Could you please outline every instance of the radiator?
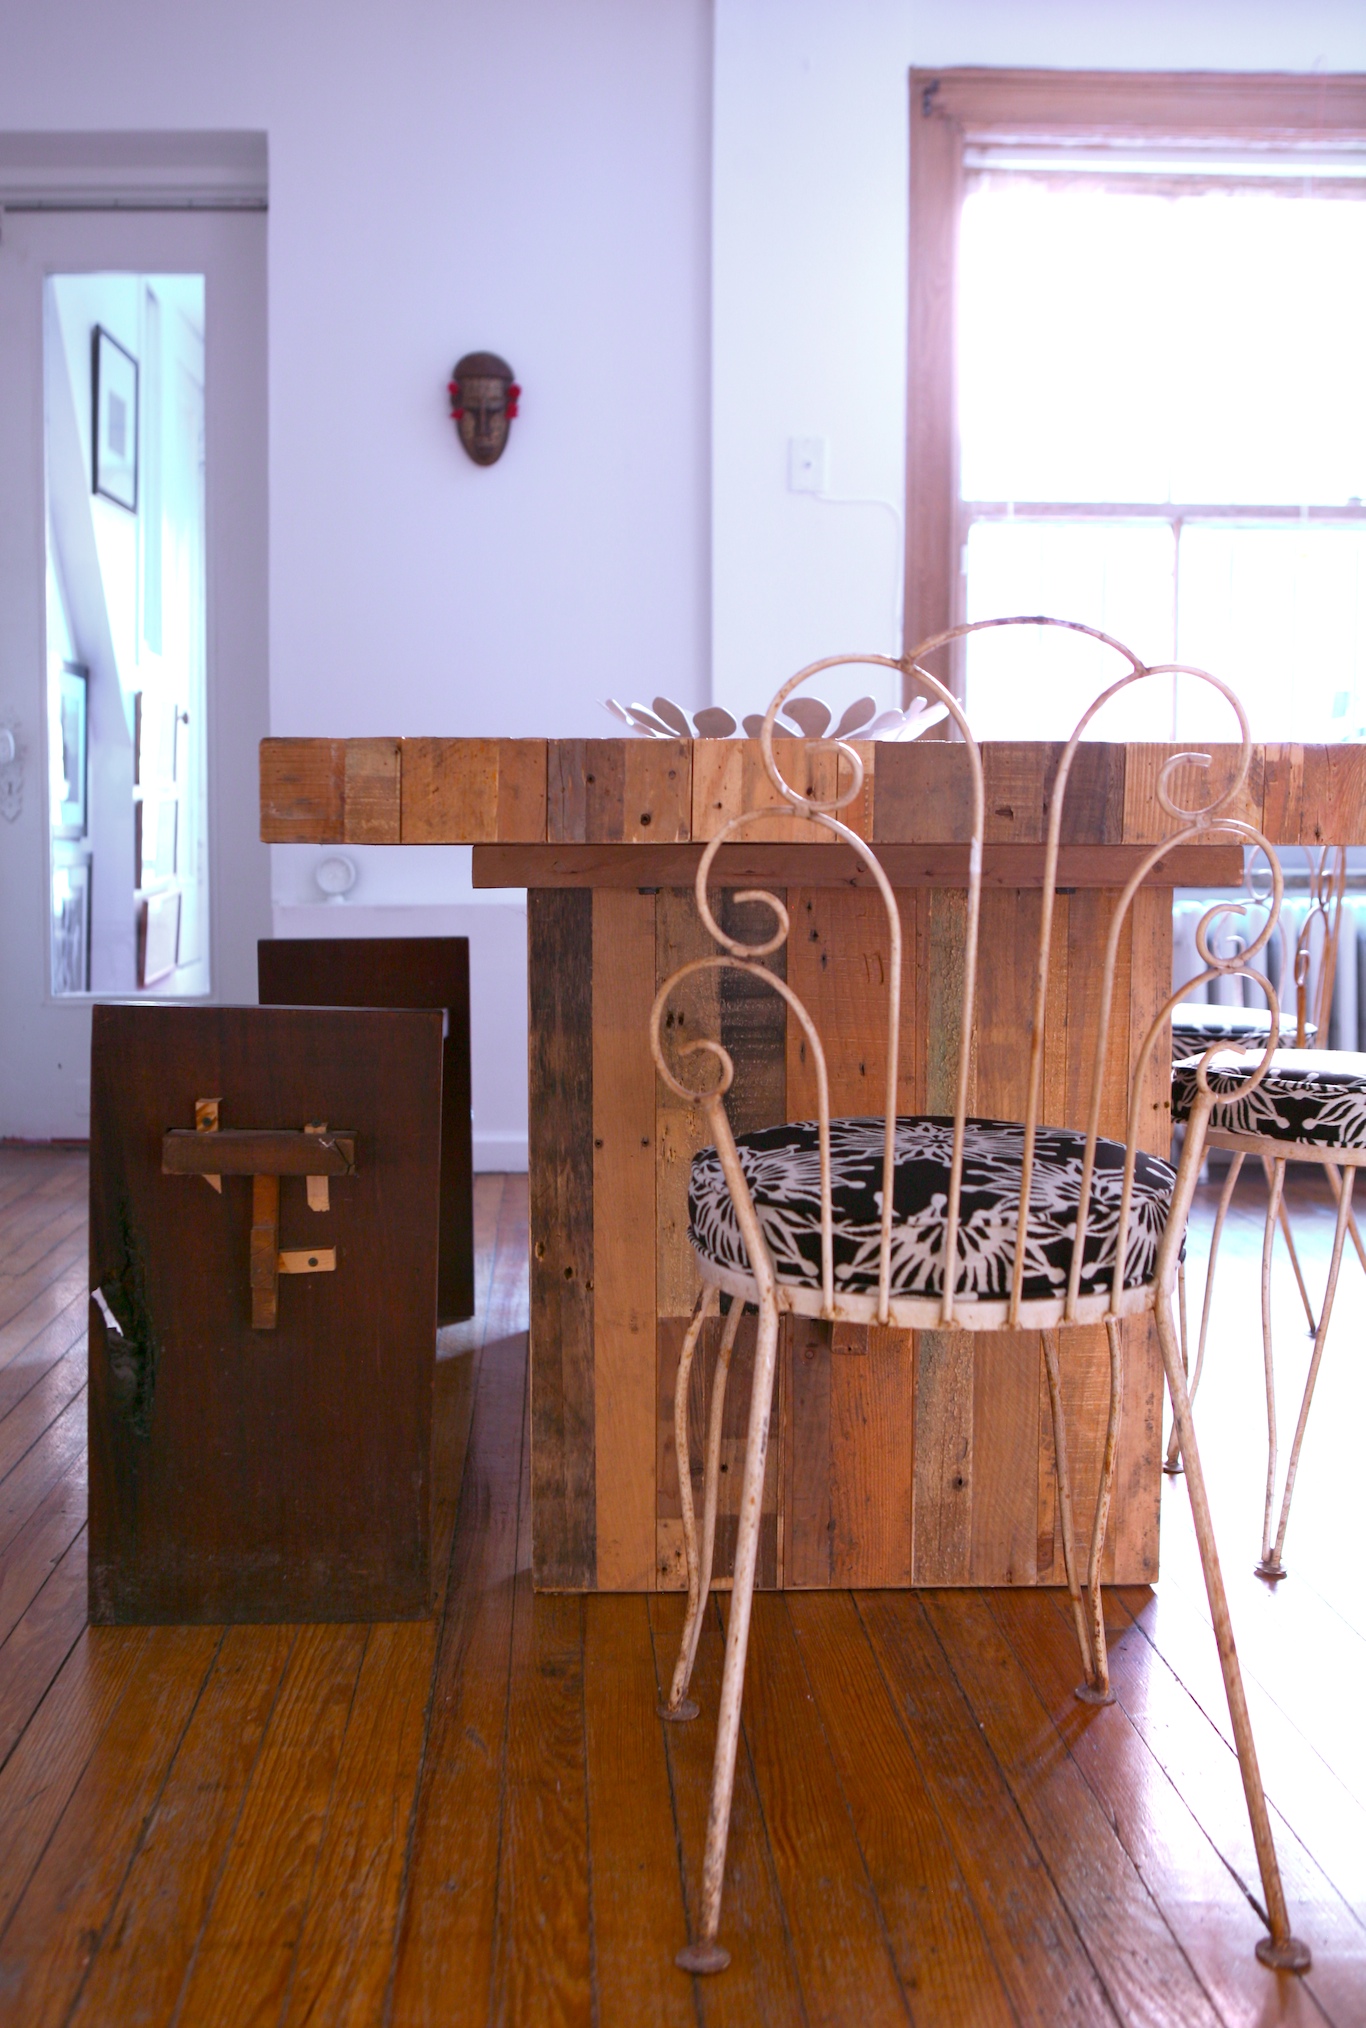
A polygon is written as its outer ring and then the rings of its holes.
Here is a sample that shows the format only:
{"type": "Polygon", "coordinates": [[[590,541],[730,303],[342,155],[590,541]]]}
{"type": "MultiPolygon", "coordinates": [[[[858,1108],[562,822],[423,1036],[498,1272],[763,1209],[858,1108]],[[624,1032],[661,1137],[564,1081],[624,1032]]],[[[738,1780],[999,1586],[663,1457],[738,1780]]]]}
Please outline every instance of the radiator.
{"type": "MultiPolygon", "coordinates": [[[[1328,1033],[1317,1038],[1319,1045],[1335,1049],[1366,1050],[1366,897],[1350,896],[1344,901],[1328,1033]]],[[[1310,905],[1304,895],[1286,895],[1277,932],[1266,951],[1253,963],[1273,981],[1284,1011],[1295,1012],[1293,974],[1283,953],[1292,951],[1310,905]]],[[[1204,968],[1195,946],[1195,929],[1200,919],[1217,897],[1181,898],[1173,904],[1173,991],[1180,989],[1204,968]]],[[[1224,978],[1183,994],[1185,998],[1227,1005],[1265,1006],[1265,998],[1251,982],[1241,978],[1224,978]]],[[[1226,919],[1214,935],[1211,946],[1223,957],[1240,948],[1255,931],[1256,916],[1226,919]]],[[[1315,932],[1311,943],[1309,1009],[1316,1003],[1322,956],[1322,938],[1315,932]]]]}

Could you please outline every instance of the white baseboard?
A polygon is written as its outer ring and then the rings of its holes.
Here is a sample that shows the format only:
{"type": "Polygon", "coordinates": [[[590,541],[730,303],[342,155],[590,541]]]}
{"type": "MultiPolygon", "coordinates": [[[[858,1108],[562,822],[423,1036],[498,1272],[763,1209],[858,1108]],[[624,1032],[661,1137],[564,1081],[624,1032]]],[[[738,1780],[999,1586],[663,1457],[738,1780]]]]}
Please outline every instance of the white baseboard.
{"type": "Polygon", "coordinates": [[[525,1173],[528,1168],[528,1137],[526,1133],[482,1133],[476,1128],[472,1134],[473,1156],[473,1168],[476,1173],[525,1173]]]}

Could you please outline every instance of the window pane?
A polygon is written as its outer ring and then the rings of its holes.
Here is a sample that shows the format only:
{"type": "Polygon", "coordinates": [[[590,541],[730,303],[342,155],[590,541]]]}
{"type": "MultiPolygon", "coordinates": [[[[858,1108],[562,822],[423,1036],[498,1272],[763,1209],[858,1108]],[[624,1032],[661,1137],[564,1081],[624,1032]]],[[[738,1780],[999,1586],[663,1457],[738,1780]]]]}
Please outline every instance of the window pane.
{"type": "Polygon", "coordinates": [[[1172,197],[1052,189],[1023,179],[974,191],[964,202],[960,251],[959,344],[962,494],[965,499],[1261,504],[1340,503],[1366,498],[1366,376],[1361,371],[1361,334],[1366,325],[1366,202],[1231,192],[1172,197]]]}
{"type": "MultiPolygon", "coordinates": [[[[1180,546],[1179,659],[1210,670],[1230,683],[1245,704],[1254,737],[1315,743],[1366,737],[1366,529],[1323,526],[1279,530],[1226,524],[1185,528],[1180,546]]],[[[1205,686],[1181,682],[1177,737],[1226,737],[1226,716],[1205,686]]]]}
{"type": "MultiPolygon", "coordinates": [[[[967,544],[968,619],[1037,613],[1080,619],[1114,636],[1152,663],[1172,660],[1173,535],[1166,523],[1033,521],[975,522],[967,544]]],[[[970,637],[967,647],[966,696],[970,722],[978,738],[1066,738],[1093,696],[1124,673],[1120,657],[1098,644],[1051,630],[1012,629],[970,637]]],[[[1156,677],[1119,697],[1095,723],[1093,736],[1102,739],[1170,739],[1173,704],[1170,681],[1156,677]]]]}

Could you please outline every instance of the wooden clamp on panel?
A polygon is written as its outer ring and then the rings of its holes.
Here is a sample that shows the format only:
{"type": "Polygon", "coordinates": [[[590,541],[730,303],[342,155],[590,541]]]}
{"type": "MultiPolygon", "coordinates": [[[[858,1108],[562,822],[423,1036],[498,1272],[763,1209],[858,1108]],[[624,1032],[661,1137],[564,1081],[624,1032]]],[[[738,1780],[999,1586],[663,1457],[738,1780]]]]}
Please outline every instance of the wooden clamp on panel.
{"type": "Polygon", "coordinates": [[[330,1209],[329,1178],[355,1174],[355,1134],[328,1130],[325,1122],[309,1123],[302,1131],[222,1129],[218,1121],[219,1100],[197,1100],[195,1129],[168,1129],[162,1141],[162,1174],[201,1175],[220,1191],[223,1175],[252,1177],[252,1218],[249,1265],[253,1330],[275,1329],[278,1321],[278,1276],[336,1270],[336,1248],[279,1250],[280,1176],[305,1176],[310,1209],[321,1212],[330,1209]]]}

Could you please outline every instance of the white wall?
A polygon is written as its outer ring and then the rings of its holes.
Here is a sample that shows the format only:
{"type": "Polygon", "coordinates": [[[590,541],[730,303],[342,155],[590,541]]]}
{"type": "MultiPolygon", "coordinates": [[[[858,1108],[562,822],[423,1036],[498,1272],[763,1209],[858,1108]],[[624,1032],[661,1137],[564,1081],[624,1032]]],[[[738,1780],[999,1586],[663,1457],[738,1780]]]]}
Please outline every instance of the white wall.
{"type": "Polygon", "coordinates": [[[829,440],[829,491],[903,501],[904,463],[909,70],[913,66],[993,65],[1068,68],[1366,70],[1366,5],[1352,0],[976,0],[716,0],[713,321],[713,665],[717,699],[752,710],[805,661],[851,649],[900,652],[894,621],[901,574],[894,519],[886,509],[823,503],[787,490],[787,439],[822,436],[829,440]]]}
{"type": "MultiPolygon", "coordinates": [[[[271,724],[277,733],[583,733],[604,725],[595,702],[610,691],[762,704],[775,679],[822,651],[895,647],[903,473],[908,68],[914,63],[1366,69],[1366,9],[1353,0],[930,0],[714,0],[689,0],[211,0],[173,9],[160,0],[8,0],[0,81],[0,129],[256,129],[270,137],[271,724]],[[473,346],[504,352],[526,391],[504,462],[481,472],[457,450],[443,391],[454,358],[473,346]],[[788,493],[785,450],[792,435],[830,439],[829,491],[892,503],[839,507],[788,493]]],[[[474,992],[488,1013],[475,1061],[476,1133],[504,1152],[526,1121],[505,1062],[521,1064],[525,983],[515,960],[518,902],[470,896],[465,852],[362,860],[351,925],[418,930],[458,921],[472,933],[474,992]]],[[[312,922],[310,855],[275,852],[276,929],[312,922]]]]}
{"type": "MultiPolygon", "coordinates": [[[[0,73],[0,130],[251,128],[269,135],[271,729],[281,734],[579,734],[608,729],[596,701],[610,692],[667,690],[688,705],[708,697],[707,303],[709,298],[710,4],[700,0],[499,0],[211,0],[175,9],[158,0],[44,0],[40,7],[9,0],[0,73]],[[495,469],[477,470],[457,447],[444,387],[456,357],[476,347],[504,353],[525,390],[507,454],[495,469]]],[[[525,977],[507,955],[521,902],[469,901],[467,853],[451,852],[384,879],[409,907],[384,919],[386,933],[433,928],[422,908],[464,906],[474,929],[473,992],[493,1010],[487,1033],[522,1064],[525,977]]],[[[476,1132],[502,1151],[525,1130],[524,1085],[475,1048],[476,1132]]],[[[276,863],[276,899],[297,922],[298,869],[276,863]]]]}

